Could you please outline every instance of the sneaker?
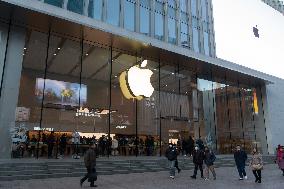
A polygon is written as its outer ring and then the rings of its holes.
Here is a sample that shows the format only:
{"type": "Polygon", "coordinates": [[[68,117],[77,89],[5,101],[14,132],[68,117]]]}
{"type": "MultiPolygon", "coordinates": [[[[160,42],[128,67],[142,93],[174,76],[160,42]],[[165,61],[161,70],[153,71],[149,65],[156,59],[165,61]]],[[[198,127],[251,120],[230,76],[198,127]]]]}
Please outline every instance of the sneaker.
{"type": "Polygon", "coordinates": [[[194,176],[191,176],[192,179],[196,179],[196,176],[192,175],[194,176]]]}
{"type": "Polygon", "coordinates": [[[239,180],[243,180],[243,178],[239,178],[239,180]]]}
{"type": "Polygon", "coordinates": [[[174,179],[174,176],[170,176],[170,178],[174,179]]]}
{"type": "Polygon", "coordinates": [[[249,178],[246,176],[243,178],[246,180],[249,178]]]}

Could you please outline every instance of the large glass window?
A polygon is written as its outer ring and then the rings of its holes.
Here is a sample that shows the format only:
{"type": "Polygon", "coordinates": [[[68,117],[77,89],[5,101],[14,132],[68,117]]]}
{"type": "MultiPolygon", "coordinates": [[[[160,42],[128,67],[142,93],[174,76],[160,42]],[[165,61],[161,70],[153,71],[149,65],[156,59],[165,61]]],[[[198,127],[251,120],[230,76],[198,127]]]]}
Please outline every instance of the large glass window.
{"type": "Polygon", "coordinates": [[[83,14],[83,0],[68,0],[67,9],[71,11],[79,14],[83,14]]]}
{"type": "Polygon", "coordinates": [[[63,3],[63,0],[44,0],[45,3],[53,5],[58,7],[62,7],[63,3]]]}
{"type": "Polygon", "coordinates": [[[176,6],[175,1],[169,1],[168,6],[168,41],[171,43],[175,44],[176,42],[176,35],[177,31],[176,22],[176,6]]]}
{"type": "Polygon", "coordinates": [[[195,0],[191,0],[191,12],[192,16],[197,17],[197,1],[195,0]]]}
{"type": "Polygon", "coordinates": [[[187,0],[180,0],[180,10],[183,12],[187,12],[187,8],[188,2],[187,0]]]}
{"type": "Polygon", "coordinates": [[[144,34],[149,35],[150,31],[150,0],[143,0],[141,1],[140,2],[140,32],[144,34]]]}
{"type": "Polygon", "coordinates": [[[189,45],[189,41],[188,28],[188,24],[183,22],[181,22],[181,27],[179,28],[181,28],[180,32],[180,36],[181,44],[183,47],[187,47],[187,48],[191,47],[189,45]]]}
{"type": "Polygon", "coordinates": [[[209,56],[210,55],[209,40],[209,35],[205,30],[203,33],[204,41],[203,39],[204,51],[205,55],[209,56]]]}
{"type": "Polygon", "coordinates": [[[201,0],[201,8],[202,16],[202,20],[207,21],[208,20],[207,11],[207,4],[206,0],[201,0]]]}
{"type": "Polygon", "coordinates": [[[124,3],[124,28],[128,29],[129,30],[134,31],[135,29],[135,3],[131,1],[127,0],[125,0],[124,3]]]}
{"type": "Polygon", "coordinates": [[[88,12],[88,16],[94,18],[98,20],[101,20],[102,18],[103,1],[104,0],[90,0],[89,3],[88,12]]]}
{"type": "Polygon", "coordinates": [[[200,52],[199,45],[199,30],[197,28],[193,28],[193,35],[192,33],[193,37],[192,35],[193,41],[193,47],[194,51],[199,53],[200,52]]]}
{"type": "Polygon", "coordinates": [[[155,10],[155,38],[159,39],[160,40],[164,40],[164,4],[163,2],[159,2],[157,1],[155,5],[156,5],[155,10]]]}
{"type": "Polygon", "coordinates": [[[120,1],[108,0],[106,0],[106,22],[115,26],[119,26],[120,10],[120,1]]]}

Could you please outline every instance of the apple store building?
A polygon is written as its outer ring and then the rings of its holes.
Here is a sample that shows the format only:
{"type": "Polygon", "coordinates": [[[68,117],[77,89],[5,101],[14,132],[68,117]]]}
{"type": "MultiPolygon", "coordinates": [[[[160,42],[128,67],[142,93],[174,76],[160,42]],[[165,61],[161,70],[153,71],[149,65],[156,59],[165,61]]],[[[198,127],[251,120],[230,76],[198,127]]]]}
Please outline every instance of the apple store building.
{"type": "MultiPolygon", "coordinates": [[[[12,4],[0,2],[0,79],[1,83],[0,110],[0,153],[2,158],[31,157],[36,156],[44,159],[47,155],[61,153],[60,148],[64,147],[63,156],[74,155],[74,144],[78,153],[83,153],[90,143],[97,142],[100,155],[113,156],[142,156],[146,155],[157,156],[163,155],[169,143],[175,143],[181,150],[190,137],[194,140],[200,139],[218,154],[230,154],[236,145],[240,144],[248,151],[255,147],[264,153],[268,152],[265,114],[266,96],[264,88],[268,81],[253,74],[228,68],[232,63],[214,57],[214,41],[209,37],[213,34],[204,32],[199,28],[188,31],[166,29],[172,24],[182,23],[170,17],[171,3],[164,4],[160,1],[156,1],[156,8],[147,8],[144,1],[125,1],[118,16],[119,28],[114,19],[110,19],[107,11],[111,11],[111,17],[116,19],[115,3],[110,5],[109,1],[100,1],[90,0],[88,5],[82,4],[83,8],[79,12],[80,5],[72,5],[75,1],[38,1],[34,0],[20,1],[14,0],[12,4]],[[141,23],[137,17],[133,16],[133,24],[124,21],[128,14],[139,14],[148,14],[149,21],[141,23]],[[204,42],[197,41],[196,45],[193,36],[196,30],[201,36],[207,36],[208,40],[204,42]],[[170,7],[167,13],[159,13],[159,3],[170,7]],[[152,22],[150,18],[157,19],[161,16],[164,22],[152,22]],[[47,149],[50,143],[54,144],[53,153],[47,149]],[[127,11],[127,6],[133,6],[133,13],[127,11]],[[99,21],[96,14],[101,14],[104,22],[99,21]],[[165,32],[159,33],[158,28],[164,28],[165,32]],[[103,9],[95,7],[102,3],[103,9]]],[[[176,7],[175,12],[180,11],[184,11],[176,7]]]]}

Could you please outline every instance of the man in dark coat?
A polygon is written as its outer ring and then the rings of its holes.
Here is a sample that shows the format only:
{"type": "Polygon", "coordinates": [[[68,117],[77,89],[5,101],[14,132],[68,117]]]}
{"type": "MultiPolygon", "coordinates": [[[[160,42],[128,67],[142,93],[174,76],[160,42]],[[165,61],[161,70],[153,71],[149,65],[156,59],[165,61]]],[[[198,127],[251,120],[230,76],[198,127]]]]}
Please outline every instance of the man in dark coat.
{"type": "Polygon", "coordinates": [[[247,155],[245,151],[241,150],[241,147],[238,145],[236,148],[236,152],[234,153],[234,157],[235,161],[238,171],[240,177],[239,180],[247,179],[246,171],[245,170],[245,164],[247,159],[247,155]]]}
{"type": "Polygon", "coordinates": [[[47,139],[48,149],[48,158],[52,158],[52,154],[55,141],[55,138],[53,130],[50,135],[49,135],[47,139]]]}
{"type": "Polygon", "coordinates": [[[95,151],[96,145],[91,143],[90,148],[89,148],[84,156],[84,160],[85,166],[87,169],[87,173],[80,181],[81,188],[83,183],[87,178],[90,183],[90,187],[97,187],[97,185],[94,185],[94,181],[97,180],[96,169],[96,149],[95,151]]]}
{"type": "Polygon", "coordinates": [[[214,161],[216,160],[216,156],[215,155],[209,148],[210,147],[205,147],[205,152],[204,150],[205,157],[204,162],[206,166],[205,171],[205,180],[208,180],[209,178],[209,169],[213,175],[213,179],[216,180],[216,173],[214,167],[214,161]]]}
{"type": "Polygon", "coordinates": [[[201,173],[201,178],[205,178],[203,176],[203,167],[204,155],[204,151],[199,149],[199,147],[197,146],[195,146],[195,150],[193,152],[193,162],[195,166],[194,170],[194,174],[191,177],[191,178],[196,179],[196,178],[197,173],[198,167],[201,173]]]}
{"type": "Polygon", "coordinates": [[[186,154],[190,156],[192,155],[192,152],[194,148],[194,141],[190,135],[189,138],[187,142],[186,150],[186,154]]]}
{"type": "Polygon", "coordinates": [[[165,157],[166,156],[169,162],[170,174],[170,178],[174,179],[175,175],[175,167],[177,159],[178,154],[177,150],[173,145],[173,143],[172,145],[170,142],[169,147],[166,151],[165,157]]]}

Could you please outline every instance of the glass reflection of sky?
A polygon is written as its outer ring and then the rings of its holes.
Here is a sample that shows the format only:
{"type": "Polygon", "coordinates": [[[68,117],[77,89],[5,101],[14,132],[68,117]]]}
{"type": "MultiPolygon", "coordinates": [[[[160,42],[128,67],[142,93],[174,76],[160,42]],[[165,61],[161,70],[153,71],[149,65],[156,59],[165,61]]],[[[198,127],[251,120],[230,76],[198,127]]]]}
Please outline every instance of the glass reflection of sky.
{"type": "MultiPolygon", "coordinates": [[[[85,104],[87,99],[87,86],[82,84],[80,90],[80,84],[76,83],[72,83],[61,81],[46,79],[45,80],[45,102],[48,103],[60,104],[78,106],[79,104],[79,93],[80,95],[80,100],[81,104],[85,104]],[[65,90],[72,91],[72,95],[69,97],[63,97],[61,92],[65,90]]],[[[36,81],[36,95],[38,99],[42,99],[42,95],[44,83],[44,79],[42,78],[37,78],[36,81]]]]}

